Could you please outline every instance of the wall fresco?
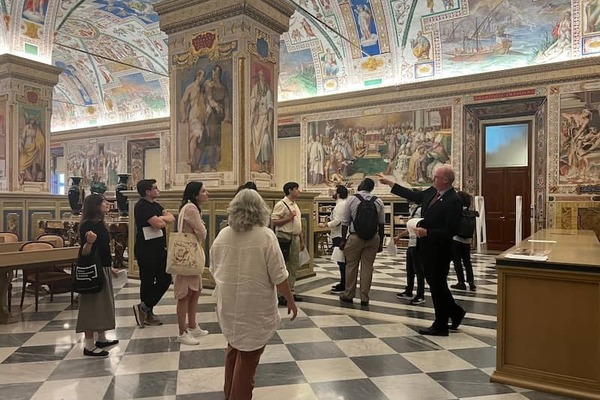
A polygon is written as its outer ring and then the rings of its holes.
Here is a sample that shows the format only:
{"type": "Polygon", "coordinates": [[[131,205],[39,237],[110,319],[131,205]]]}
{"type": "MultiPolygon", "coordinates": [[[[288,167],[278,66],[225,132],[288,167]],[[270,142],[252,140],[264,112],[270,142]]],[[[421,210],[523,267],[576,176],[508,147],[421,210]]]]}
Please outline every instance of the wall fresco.
{"type": "Polygon", "coordinates": [[[118,182],[117,174],[123,172],[127,172],[127,159],[125,153],[125,140],[121,137],[111,137],[110,139],[104,140],[98,140],[72,141],[67,143],[65,147],[66,173],[66,178],[73,176],[82,176],[82,186],[89,186],[93,180],[104,182],[107,186],[108,190],[114,190],[115,186],[118,182]]]}
{"type": "Polygon", "coordinates": [[[423,109],[373,115],[363,115],[346,118],[309,122],[307,128],[306,168],[307,188],[317,189],[342,183],[350,186],[355,185],[365,177],[381,173],[392,176],[398,182],[410,186],[427,186],[431,184],[432,172],[437,165],[450,161],[452,145],[452,107],[423,109]]]}
{"type": "Polygon", "coordinates": [[[560,116],[559,163],[559,184],[591,184],[600,182],[600,91],[584,91],[572,93],[560,93],[560,116]]]}
{"type": "Polygon", "coordinates": [[[46,134],[43,128],[46,120],[44,108],[40,107],[19,104],[18,133],[18,181],[21,186],[25,182],[46,182],[46,134]]]}
{"type": "Polygon", "coordinates": [[[250,170],[255,172],[271,174],[273,170],[274,157],[273,156],[275,138],[274,135],[274,114],[275,100],[273,91],[274,85],[274,64],[261,61],[257,56],[251,56],[250,72],[251,76],[250,85],[250,106],[249,110],[250,116],[251,148],[251,159],[250,170]]]}

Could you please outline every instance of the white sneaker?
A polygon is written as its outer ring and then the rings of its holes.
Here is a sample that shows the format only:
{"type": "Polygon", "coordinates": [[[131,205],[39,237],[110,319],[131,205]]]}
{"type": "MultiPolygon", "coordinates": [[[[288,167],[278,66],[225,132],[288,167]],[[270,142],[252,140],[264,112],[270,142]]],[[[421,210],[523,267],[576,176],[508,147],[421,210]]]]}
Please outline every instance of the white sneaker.
{"type": "Polygon", "coordinates": [[[201,329],[198,324],[194,329],[188,328],[187,332],[193,337],[195,338],[196,337],[205,336],[209,334],[209,331],[201,329]]]}
{"type": "Polygon", "coordinates": [[[198,345],[199,341],[192,336],[188,331],[187,331],[177,337],[177,341],[180,343],[188,345],[198,345]]]}

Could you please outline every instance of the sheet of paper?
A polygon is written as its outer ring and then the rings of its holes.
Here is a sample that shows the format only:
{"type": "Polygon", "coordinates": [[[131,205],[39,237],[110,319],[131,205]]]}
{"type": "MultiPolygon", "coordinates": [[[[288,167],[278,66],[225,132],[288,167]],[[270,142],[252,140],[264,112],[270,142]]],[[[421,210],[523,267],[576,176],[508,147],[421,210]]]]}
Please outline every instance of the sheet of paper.
{"type": "Polygon", "coordinates": [[[158,229],[151,226],[147,226],[149,227],[142,227],[143,231],[144,237],[145,240],[149,240],[161,237],[165,236],[164,235],[162,229],[158,229]]]}
{"type": "Polygon", "coordinates": [[[301,266],[305,264],[310,260],[310,256],[306,247],[305,246],[304,250],[300,251],[299,256],[299,265],[301,266]]]}
{"type": "Polygon", "coordinates": [[[343,250],[342,250],[338,247],[334,247],[332,252],[331,259],[332,261],[337,262],[345,262],[345,256],[343,250]]]}
{"type": "Polygon", "coordinates": [[[413,231],[416,229],[417,225],[423,218],[413,218],[409,220],[408,219],[406,226],[408,227],[406,228],[413,231]]]}

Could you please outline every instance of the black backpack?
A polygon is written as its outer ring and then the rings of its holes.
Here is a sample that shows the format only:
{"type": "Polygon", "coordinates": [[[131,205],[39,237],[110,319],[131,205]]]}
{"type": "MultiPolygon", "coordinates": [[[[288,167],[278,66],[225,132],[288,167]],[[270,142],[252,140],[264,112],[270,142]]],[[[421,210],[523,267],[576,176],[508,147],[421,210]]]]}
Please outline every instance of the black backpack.
{"type": "Polygon", "coordinates": [[[476,219],[479,215],[478,211],[468,210],[462,210],[462,215],[458,229],[457,236],[464,238],[468,238],[466,239],[472,238],[475,231],[476,225],[476,219]]]}
{"type": "Polygon", "coordinates": [[[375,202],[377,198],[376,196],[372,196],[369,200],[365,200],[359,193],[354,196],[356,196],[360,201],[356,211],[356,216],[353,222],[355,232],[362,240],[369,240],[373,238],[378,231],[379,225],[378,211],[375,202]]]}

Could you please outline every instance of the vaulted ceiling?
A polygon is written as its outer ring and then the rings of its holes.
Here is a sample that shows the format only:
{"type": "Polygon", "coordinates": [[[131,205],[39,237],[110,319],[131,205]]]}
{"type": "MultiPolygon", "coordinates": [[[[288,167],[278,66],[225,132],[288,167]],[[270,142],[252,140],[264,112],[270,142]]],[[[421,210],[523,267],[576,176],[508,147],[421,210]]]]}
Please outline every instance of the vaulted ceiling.
{"type": "MultiPolygon", "coordinates": [[[[600,2],[595,0],[405,0],[293,0],[298,9],[290,21],[290,30],[282,36],[279,95],[281,101],[382,86],[559,61],[593,55],[600,53],[600,2]]],[[[0,51],[34,59],[65,68],[54,93],[52,132],[56,131],[169,116],[168,48],[166,35],[160,31],[158,16],[153,9],[156,0],[0,0],[0,12],[4,17],[0,24],[0,51]]]]}

